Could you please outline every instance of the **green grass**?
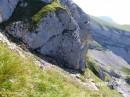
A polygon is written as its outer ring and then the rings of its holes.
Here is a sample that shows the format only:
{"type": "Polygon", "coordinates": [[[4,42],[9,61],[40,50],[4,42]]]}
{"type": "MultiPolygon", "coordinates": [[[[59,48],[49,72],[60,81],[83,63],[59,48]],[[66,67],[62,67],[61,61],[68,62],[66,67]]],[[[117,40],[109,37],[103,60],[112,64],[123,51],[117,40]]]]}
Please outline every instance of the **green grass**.
{"type": "Polygon", "coordinates": [[[108,86],[107,88],[107,84],[98,77],[88,68],[87,68],[84,75],[81,76],[84,83],[85,81],[85,79],[92,79],[94,83],[95,83],[99,90],[97,91],[92,91],[94,92],[90,91],[88,94],[92,95],[90,96],[84,96],[87,97],[122,97],[121,94],[117,93],[117,91],[115,90],[111,90],[108,86]]]}
{"type": "Polygon", "coordinates": [[[96,76],[100,77],[99,75],[99,71],[98,73],[99,69],[101,69],[95,62],[88,57],[87,56],[87,61],[88,67],[96,76]]]}
{"type": "MultiPolygon", "coordinates": [[[[81,86],[72,78],[67,74],[56,68],[48,67],[42,70],[33,62],[33,58],[31,58],[27,56],[26,58],[21,57],[17,54],[18,53],[7,48],[7,46],[2,43],[0,43],[0,97],[122,97],[121,95],[114,90],[111,90],[107,87],[106,86],[102,87],[99,88],[99,91],[92,91],[88,89],[86,89],[81,86]]],[[[87,69],[85,75],[86,78],[90,73],[90,77],[99,81],[100,81],[91,71],[87,69]]]]}
{"type": "Polygon", "coordinates": [[[123,67],[121,70],[123,72],[124,72],[125,75],[126,73],[125,81],[126,79],[126,83],[127,81],[129,85],[130,83],[130,68],[123,67]]]}
{"type": "Polygon", "coordinates": [[[59,0],[53,0],[53,2],[52,3],[45,6],[41,8],[42,9],[38,11],[32,18],[33,21],[37,23],[41,20],[43,16],[45,16],[48,12],[52,12],[58,10],[56,9],[61,9],[65,10],[65,8],[61,5],[59,0]]]}
{"type": "Polygon", "coordinates": [[[123,67],[121,70],[123,72],[128,75],[130,75],[130,68],[123,67]]]}
{"type": "Polygon", "coordinates": [[[125,31],[130,31],[130,25],[121,25],[121,28],[127,30],[125,31]]]}
{"type": "MultiPolygon", "coordinates": [[[[88,66],[88,67],[95,75],[95,77],[96,75],[99,79],[100,77],[99,71],[102,69],[99,65],[99,64],[89,57],[87,55],[87,61],[86,59],[88,66]]],[[[105,69],[104,72],[103,72],[105,76],[104,81],[108,82],[108,81],[112,80],[111,79],[110,75],[106,72],[105,73],[105,69]]]]}

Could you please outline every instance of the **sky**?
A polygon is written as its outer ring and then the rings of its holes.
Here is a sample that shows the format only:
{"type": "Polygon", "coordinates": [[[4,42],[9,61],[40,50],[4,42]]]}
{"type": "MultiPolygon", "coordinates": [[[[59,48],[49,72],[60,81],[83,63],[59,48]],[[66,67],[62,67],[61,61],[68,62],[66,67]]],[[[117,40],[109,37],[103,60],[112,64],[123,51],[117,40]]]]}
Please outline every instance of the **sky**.
{"type": "Polygon", "coordinates": [[[111,17],[114,21],[120,24],[130,24],[130,0],[73,0],[76,4],[80,6],[86,13],[94,16],[107,16],[111,17]]]}

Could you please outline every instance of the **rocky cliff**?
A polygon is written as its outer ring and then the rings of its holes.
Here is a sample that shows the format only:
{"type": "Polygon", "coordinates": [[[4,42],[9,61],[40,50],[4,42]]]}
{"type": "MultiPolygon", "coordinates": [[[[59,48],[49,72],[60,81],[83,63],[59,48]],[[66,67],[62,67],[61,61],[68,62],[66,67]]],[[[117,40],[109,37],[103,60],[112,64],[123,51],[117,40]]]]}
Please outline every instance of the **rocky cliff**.
{"type": "Polygon", "coordinates": [[[14,1],[13,7],[10,12],[6,12],[11,9],[4,9],[5,6],[1,6],[0,10],[1,10],[6,13],[1,13],[0,15],[8,14],[4,17],[3,17],[2,21],[6,20],[7,21],[3,22],[2,27],[4,27],[5,32],[9,33],[10,34],[14,37],[18,39],[20,39],[30,48],[46,56],[48,56],[54,59],[59,63],[65,65],[63,66],[78,70],[83,71],[85,70],[86,63],[85,62],[85,58],[88,46],[87,43],[89,32],[88,34],[89,23],[88,16],[75,4],[72,1],[68,0],[52,0],[54,1],[48,0],[22,0],[18,2],[18,0],[7,2],[5,2],[9,0],[4,0],[4,2],[1,1],[0,4],[5,5],[12,4],[14,1]],[[13,10],[15,12],[12,14],[13,10]],[[8,10],[6,11],[3,10],[8,10]]]}
{"type": "MultiPolygon", "coordinates": [[[[122,57],[125,60],[129,63],[130,63],[129,56],[130,58],[130,48],[129,50],[130,42],[130,36],[129,32],[128,32],[104,25],[102,25],[96,21],[92,19],[90,19],[88,15],[81,10],[75,3],[70,0],[16,0],[12,1],[6,0],[2,0],[0,4],[1,4],[0,8],[1,14],[0,12],[1,18],[1,28],[3,28],[5,32],[11,35],[17,39],[19,39],[23,41],[30,49],[34,50],[39,53],[53,58],[58,62],[61,64],[64,64],[64,66],[75,69],[84,70],[86,65],[85,58],[88,48],[88,42],[91,41],[90,38],[90,33],[94,40],[100,44],[104,49],[107,49],[111,51],[118,56],[122,57]],[[9,5],[8,7],[4,8],[6,6],[4,5],[9,5]]],[[[91,49],[91,44],[90,47],[91,49]]]]}
{"type": "Polygon", "coordinates": [[[104,47],[111,50],[112,51],[119,56],[120,56],[130,64],[130,32],[122,30],[116,28],[103,25],[102,25],[99,23],[93,20],[91,20],[91,30],[93,38],[104,47]]]}
{"type": "Polygon", "coordinates": [[[9,19],[9,18],[12,14],[17,4],[20,0],[1,0],[0,3],[0,23],[8,19],[9,19]]]}
{"type": "Polygon", "coordinates": [[[102,79],[105,79],[105,73],[109,74],[114,81],[113,80],[112,86],[117,89],[120,93],[122,93],[124,97],[129,97],[130,93],[130,89],[127,84],[129,84],[127,79],[129,79],[130,65],[130,32],[124,30],[118,29],[114,27],[106,25],[103,25],[99,22],[92,19],[90,21],[90,31],[92,36],[94,40],[92,41],[91,42],[89,48],[88,55],[87,55],[90,60],[95,63],[92,64],[96,64],[96,68],[95,66],[96,69],[98,65],[100,67],[99,71],[97,68],[98,74],[99,72],[98,76],[102,79]]]}
{"type": "Polygon", "coordinates": [[[0,0],[0,29],[5,34],[18,41],[22,42],[29,50],[34,51],[39,54],[53,59],[59,64],[61,64],[65,67],[76,70],[81,71],[85,71],[85,66],[89,68],[102,80],[106,81],[106,77],[109,77],[106,82],[110,82],[114,80],[114,84],[112,83],[108,86],[116,88],[120,92],[126,97],[129,97],[130,93],[130,88],[126,88],[130,81],[129,75],[130,69],[130,33],[126,31],[105,25],[103,25],[92,19],[85,13],[71,0],[0,0]],[[120,80],[125,83],[119,83],[119,79],[120,80]],[[87,58],[85,57],[87,53],[87,58]]]}

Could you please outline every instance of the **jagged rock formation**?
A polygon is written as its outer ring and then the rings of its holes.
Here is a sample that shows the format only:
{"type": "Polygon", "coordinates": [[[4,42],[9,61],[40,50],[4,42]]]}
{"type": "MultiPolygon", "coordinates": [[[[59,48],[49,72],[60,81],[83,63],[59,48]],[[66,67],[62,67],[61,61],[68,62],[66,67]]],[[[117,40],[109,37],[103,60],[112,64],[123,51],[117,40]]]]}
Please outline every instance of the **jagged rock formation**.
{"type": "MultiPolygon", "coordinates": [[[[31,49],[43,55],[48,56],[54,59],[61,64],[69,68],[77,70],[84,71],[86,64],[86,54],[88,50],[88,42],[93,41],[89,37],[89,32],[91,32],[96,44],[93,43],[89,45],[89,51],[88,56],[96,62],[100,68],[95,68],[97,74],[100,79],[105,80],[107,73],[111,78],[113,77],[118,79],[122,78],[126,83],[125,79],[128,74],[126,74],[122,71],[122,68],[126,68],[130,70],[130,65],[127,63],[130,63],[130,33],[125,31],[121,30],[115,28],[102,25],[95,21],[90,19],[88,15],[83,12],[75,3],[70,0],[0,0],[0,27],[4,27],[4,31],[10,35],[16,38],[21,40],[31,49]]],[[[123,90],[118,90],[125,95],[129,95],[130,94],[123,90]]],[[[115,89],[124,89],[124,85],[120,85],[115,89]]],[[[127,83],[123,84],[127,86],[127,83]]],[[[130,96],[125,96],[128,97],[130,96]]]]}
{"type": "MultiPolygon", "coordinates": [[[[51,10],[47,11],[45,15],[42,16],[39,22],[35,25],[31,23],[27,20],[29,18],[23,17],[21,20],[21,17],[15,20],[14,19],[15,15],[17,16],[17,14],[13,15],[13,19],[9,19],[9,24],[5,26],[5,30],[10,34],[17,38],[22,39],[23,42],[27,44],[30,48],[44,55],[50,56],[57,60],[59,62],[70,68],[84,70],[85,66],[85,56],[87,51],[88,45],[87,45],[89,30],[91,30],[92,35],[96,41],[100,43],[103,47],[111,50],[118,55],[122,57],[128,62],[130,62],[129,58],[130,52],[129,48],[130,44],[129,45],[130,37],[129,39],[130,34],[124,31],[122,31],[118,29],[112,28],[105,26],[101,25],[95,21],[91,20],[92,21],[89,20],[89,16],[82,11],[79,7],[70,0],[60,0],[60,5],[64,8],[58,8],[57,6],[56,10],[51,10]],[[91,24],[91,28],[89,25],[89,22],[91,24]],[[31,26],[31,31],[29,30],[30,28],[31,26]]],[[[17,2],[18,4],[18,0],[16,0],[15,3],[7,2],[12,6],[13,6],[10,12],[6,12],[8,13],[8,18],[10,17],[12,12],[18,9],[20,9],[25,8],[23,9],[30,8],[27,6],[30,6],[29,2],[33,2],[28,0],[23,0],[15,9],[17,2]],[[26,6],[19,6],[23,4],[24,3],[22,2],[26,3],[26,6]]],[[[50,4],[44,4],[39,6],[41,6],[51,5],[53,1],[57,4],[59,4],[55,2],[58,0],[50,1],[52,0],[40,0],[43,2],[48,3],[50,4]]],[[[3,5],[6,4],[7,0],[3,1],[1,1],[3,5]]],[[[4,9],[4,5],[3,7],[1,6],[0,10],[4,9]]],[[[2,16],[6,13],[1,13],[2,16]]],[[[29,15],[30,19],[31,15],[29,15]]]]}
{"type": "Polygon", "coordinates": [[[20,0],[0,0],[0,23],[8,19],[9,19],[9,18],[12,14],[17,4],[20,0]]]}
{"type": "MultiPolygon", "coordinates": [[[[57,6],[56,5],[55,11],[53,8],[48,11],[46,9],[46,14],[41,17],[42,18],[37,20],[39,20],[37,24],[34,25],[34,24],[27,22],[23,21],[27,18],[24,17],[24,20],[18,19],[14,21],[8,20],[10,21],[5,27],[6,32],[7,32],[17,38],[20,38],[25,43],[32,49],[44,55],[50,56],[50,57],[54,58],[58,62],[64,64],[64,66],[74,69],[82,71],[86,70],[85,69],[86,64],[85,60],[88,47],[87,43],[88,37],[89,23],[88,16],[75,4],[72,1],[68,0],[63,0],[59,1],[57,0],[52,1],[49,6],[53,6],[52,5],[54,2],[57,6]],[[32,27],[31,31],[29,30],[30,26],[33,27],[35,28],[33,29],[32,27]],[[63,9],[62,7],[56,7],[58,6],[63,6],[63,9]],[[60,5],[59,3],[60,1],[60,5]]],[[[30,3],[25,0],[24,1],[24,3],[30,3]]],[[[27,4],[27,6],[23,6],[21,7],[26,7],[30,4],[27,4]]],[[[46,7],[44,4],[42,5],[46,7]]],[[[18,8],[14,9],[17,10],[17,9],[18,8]]],[[[41,0],[43,1],[45,0],[41,0]]]]}

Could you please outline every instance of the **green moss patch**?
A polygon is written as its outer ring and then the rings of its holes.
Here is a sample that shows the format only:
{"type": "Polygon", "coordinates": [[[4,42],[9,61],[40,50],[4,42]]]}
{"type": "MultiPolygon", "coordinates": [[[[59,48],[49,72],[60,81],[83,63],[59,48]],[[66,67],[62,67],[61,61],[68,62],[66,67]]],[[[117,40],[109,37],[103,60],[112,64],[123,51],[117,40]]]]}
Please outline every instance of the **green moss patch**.
{"type": "Polygon", "coordinates": [[[65,10],[65,8],[60,4],[59,0],[53,0],[53,2],[52,3],[45,6],[41,8],[41,10],[36,13],[32,18],[33,21],[37,23],[41,20],[41,18],[47,14],[48,12],[52,12],[58,10],[56,9],[61,9],[65,10]]]}
{"type": "Polygon", "coordinates": [[[123,67],[121,70],[123,72],[128,75],[130,75],[130,68],[123,67]]]}
{"type": "Polygon", "coordinates": [[[22,5],[21,7],[21,2],[19,2],[19,3],[16,7],[12,15],[9,20],[8,20],[1,24],[0,25],[1,28],[4,28],[10,24],[17,21],[25,21],[23,22],[27,23],[25,22],[30,23],[31,27],[33,26],[31,25],[35,26],[39,23],[42,18],[49,12],[56,11],[58,9],[66,9],[61,5],[59,0],[53,0],[52,3],[48,4],[44,2],[43,2],[40,0],[24,0],[23,3],[24,4],[25,4],[27,5],[23,7],[22,5]]]}
{"type": "Polygon", "coordinates": [[[100,68],[101,70],[100,66],[97,65],[94,61],[89,58],[87,58],[87,61],[88,67],[96,76],[100,77],[98,70],[99,71],[100,68]]]}

